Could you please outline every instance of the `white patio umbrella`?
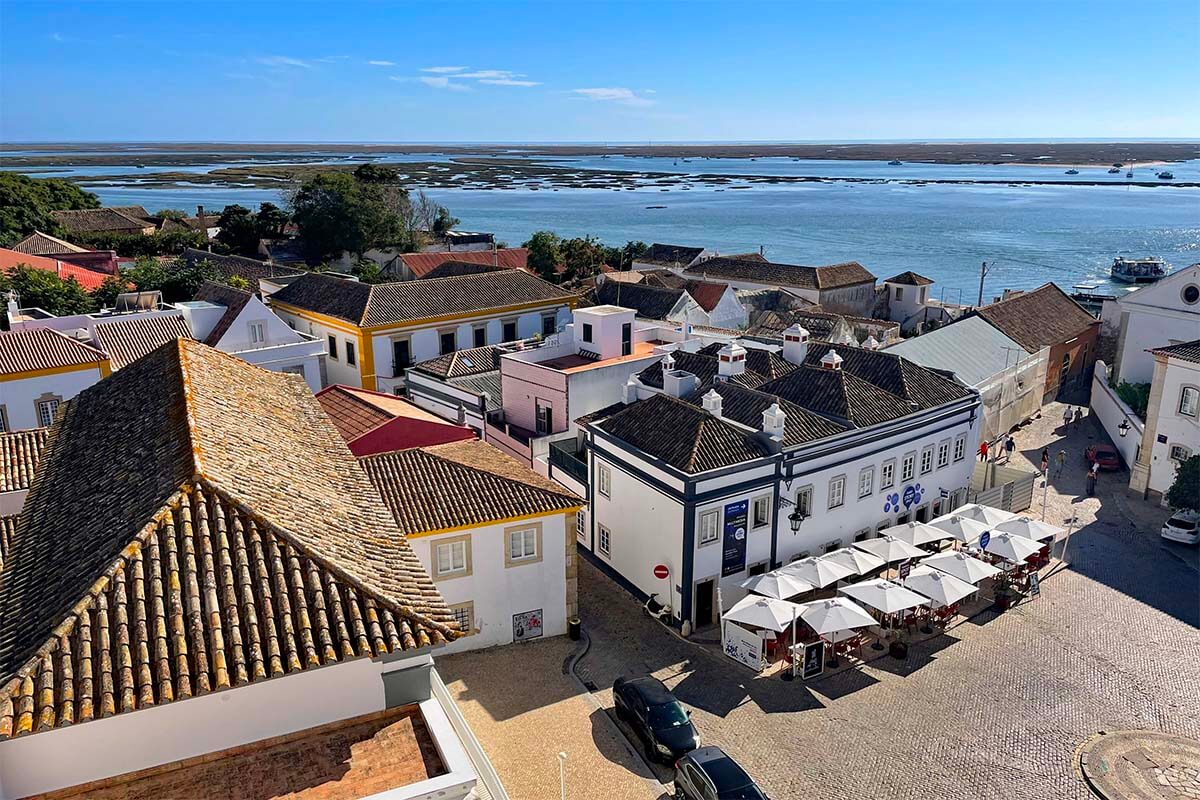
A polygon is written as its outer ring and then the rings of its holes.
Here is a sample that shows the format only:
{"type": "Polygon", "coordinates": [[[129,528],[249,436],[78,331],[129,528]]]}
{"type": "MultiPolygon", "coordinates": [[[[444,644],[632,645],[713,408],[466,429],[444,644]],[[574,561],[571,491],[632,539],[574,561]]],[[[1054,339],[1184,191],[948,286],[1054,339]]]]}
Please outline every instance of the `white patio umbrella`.
{"type": "Polygon", "coordinates": [[[892,614],[929,603],[929,599],[896,583],[882,579],[877,579],[841,587],[841,592],[862,603],[885,613],[892,614]]]}
{"type": "Polygon", "coordinates": [[[857,574],[853,569],[835,561],[828,560],[823,557],[810,557],[793,562],[782,567],[776,571],[795,576],[817,587],[825,587],[847,577],[853,576],[857,574]]]}
{"type": "Polygon", "coordinates": [[[837,597],[803,604],[799,617],[819,635],[876,625],[876,621],[869,613],[847,598],[837,597]]]}
{"type": "Polygon", "coordinates": [[[884,559],[888,564],[912,558],[920,558],[928,554],[905,541],[889,536],[880,537],[853,543],[853,547],[866,551],[884,559]]]}
{"type": "Polygon", "coordinates": [[[776,571],[750,577],[739,585],[757,594],[783,600],[813,590],[815,586],[796,575],[776,571]]]}
{"type": "Polygon", "coordinates": [[[987,552],[1000,557],[1012,563],[1022,563],[1030,556],[1040,551],[1041,547],[1040,543],[1025,537],[1010,533],[993,532],[987,544],[983,549],[987,552]]]}
{"type": "Polygon", "coordinates": [[[962,506],[952,512],[956,515],[963,516],[985,523],[991,527],[1008,520],[1013,519],[1018,515],[1004,510],[974,503],[962,506]]]}
{"type": "Polygon", "coordinates": [[[914,546],[951,538],[951,534],[941,529],[926,523],[913,521],[898,525],[882,530],[881,534],[902,540],[914,546]]]}
{"type": "Polygon", "coordinates": [[[851,547],[844,547],[822,556],[823,560],[832,561],[854,570],[856,574],[861,575],[873,571],[886,565],[885,560],[869,552],[851,547]]]}
{"type": "Polygon", "coordinates": [[[906,587],[930,599],[938,606],[948,606],[976,592],[978,588],[966,581],[928,566],[921,565],[914,568],[902,584],[906,587]]]}
{"type": "Polygon", "coordinates": [[[1020,517],[1001,523],[994,528],[994,532],[1009,533],[1037,541],[1052,540],[1066,532],[1064,529],[1029,517],[1020,517]]]}
{"type": "Polygon", "coordinates": [[[946,532],[964,544],[973,544],[986,531],[990,529],[989,525],[973,518],[952,513],[933,520],[930,525],[946,532]]]}
{"type": "Polygon", "coordinates": [[[947,552],[934,555],[922,560],[921,564],[929,566],[951,575],[972,584],[976,584],[985,578],[993,576],[1002,572],[999,568],[961,552],[947,552]]]}
{"type": "Polygon", "coordinates": [[[798,609],[797,604],[757,595],[747,595],[732,606],[722,615],[722,620],[735,622],[779,632],[786,630],[791,626],[794,614],[798,609]]]}

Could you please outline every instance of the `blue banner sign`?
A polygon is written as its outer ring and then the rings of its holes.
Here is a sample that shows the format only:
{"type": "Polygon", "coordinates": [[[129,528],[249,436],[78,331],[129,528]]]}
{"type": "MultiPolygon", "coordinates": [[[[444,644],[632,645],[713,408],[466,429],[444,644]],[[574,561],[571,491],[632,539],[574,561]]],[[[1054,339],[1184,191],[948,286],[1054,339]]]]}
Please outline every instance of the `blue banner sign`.
{"type": "Polygon", "coordinates": [[[745,569],[746,562],[748,499],[734,503],[728,504],[724,507],[724,526],[722,572],[723,577],[737,574],[745,569]]]}

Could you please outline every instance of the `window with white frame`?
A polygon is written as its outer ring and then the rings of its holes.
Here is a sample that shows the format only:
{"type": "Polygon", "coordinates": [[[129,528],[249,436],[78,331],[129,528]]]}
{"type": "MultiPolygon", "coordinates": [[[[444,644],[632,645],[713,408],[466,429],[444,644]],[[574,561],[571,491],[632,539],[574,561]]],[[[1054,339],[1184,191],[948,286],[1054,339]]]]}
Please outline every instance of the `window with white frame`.
{"type": "Polygon", "coordinates": [[[55,413],[61,402],[61,398],[55,397],[37,401],[38,420],[41,427],[48,427],[53,424],[55,413]]]}
{"type": "Polygon", "coordinates": [[[770,521],[771,495],[764,495],[756,498],[752,501],[752,528],[757,529],[769,525],[770,521]]]}
{"type": "Polygon", "coordinates": [[[598,541],[599,551],[606,556],[610,556],[610,532],[608,528],[602,525],[598,525],[598,541]]]}
{"type": "Polygon", "coordinates": [[[509,543],[509,561],[514,561],[532,559],[537,557],[537,528],[528,528],[510,531],[508,535],[509,543]]]}
{"type": "Polygon", "coordinates": [[[867,467],[860,470],[858,485],[858,497],[863,498],[871,495],[874,489],[873,485],[874,481],[874,467],[867,467]]]}
{"type": "Polygon", "coordinates": [[[1169,453],[1170,459],[1181,463],[1191,457],[1192,453],[1190,449],[1182,445],[1175,444],[1170,446],[1169,453]]]}
{"type": "Polygon", "coordinates": [[[894,485],[895,477],[895,459],[889,459],[881,464],[880,481],[880,490],[889,488],[894,485]]]}
{"type": "Polygon", "coordinates": [[[954,443],[953,460],[956,462],[961,461],[965,458],[966,452],[965,443],[966,445],[966,434],[961,434],[955,439],[954,443]]]}
{"type": "Polygon", "coordinates": [[[901,478],[901,482],[909,482],[914,476],[916,452],[905,454],[902,461],[901,478]]]}
{"type": "Polygon", "coordinates": [[[1184,386],[1181,391],[1179,406],[1178,410],[1179,414],[1192,417],[1196,417],[1198,408],[1200,405],[1200,389],[1189,386],[1184,386]]]}
{"type": "Polygon", "coordinates": [[[576,527],[577,537],[582,539],[586,537],[586,521],[585,512],[582,510],[576,513],[576,527]]]}
{"type": "Polygon", "coordinates": [[[435,547],[435,577],[442,577],[459,574],[465,574],[468,569],[468,542],[465,538],[437,543],[435,547]]]}
{"type": "Polygon", "coordinates": [[[950,454],[950,440],[944,440],[938,444],[937,453],[937,468],[940,469],[947,466],[949,464],[950,454]]]}
{"type": "Polygon", "coordinates": [[[261,321],[249,322],[249,336],[251,344],[263,344],[266,342],[265,323],[261,321]]]}
{"type": "Polygon", "coordinates": [[[718,541],[720,535],[719,528],[719,510],[711,510],[700,513],[700,521],[699,544],[702,546],[718,541]]]}
{"type": "Polygon", "coordinates": [[[598,462],[597,467],[597,489],[600,494],[606,497],[611,497],[611,472],[609,466],[598,462]]]}
{"type": "Polygon", "coordinates": [[[929,445],[922,450],[921,457],[921,474],[923,475],[932,471],[933,467],[934,445],[929,445]]]}
{"type": "Polygon", "coordinates": [[[813,508],[813,486],[809,485],[798,489],[795,496],[795,504],[797,513],[801,516],[806,517],[812,516],[813,508]]]}
{"type": "Polygon", "coordinates": [[[829,483],[828,504],[828,508],[831,509],[842,506],[844,502],[845,475],[831,478],[829,483]]]}

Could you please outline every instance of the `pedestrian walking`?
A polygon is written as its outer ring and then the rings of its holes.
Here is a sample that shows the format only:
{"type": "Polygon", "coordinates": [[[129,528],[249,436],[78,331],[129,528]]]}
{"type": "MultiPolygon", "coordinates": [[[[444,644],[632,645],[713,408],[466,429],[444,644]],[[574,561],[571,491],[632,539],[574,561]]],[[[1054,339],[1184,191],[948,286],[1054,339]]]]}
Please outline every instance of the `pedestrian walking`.
{"type": "Polygon", "coordinates": [[[981,442],[979,450],[979,460],[982,462],[986,462],[988,458],[989,452],[989,443],[985,440],[981,442]]]}
{"type": "Polygon", "coordinates": [[[1007,435],[1004,446],[1006,455],[1006,463],[1010,461],[1016,446],[1012,435],[1007,435]]]}
{"type": "Polygon", "coordinates": [[[1077,407],[1074,412],[1073,420],[1077,429],[1083,417],[1081,408],[1077,407]]]}
{"type": "Polygon", "coordinates": [[[1073,416],[1071,406],[1066,406],[1063,413],[1064,433],[1070,429],[1070,424],[1073,416]]]}
{"type": "Polygon", "coordinates": [[[1056,468],[1055,477],[1061,476],[1067,459],[1067,454],[1065,449],[1060,449],[1056,456],[1056,468]]]}
{"type": "Polygon", "coordinates": [[[1049,463],[1049,456],[1048,449],[1044,448],[1041,453],[1040,464],[1041,462],[1041,470],[1042,474],[1047,474],[1049,463]]]}
{"type": "Polygon", "coordinates": [[[1086,492],[1089,497],[1094,496],[1096,481],[1096,474],[1094,471],[1087,474],[1086,483],[1086,492]]]}

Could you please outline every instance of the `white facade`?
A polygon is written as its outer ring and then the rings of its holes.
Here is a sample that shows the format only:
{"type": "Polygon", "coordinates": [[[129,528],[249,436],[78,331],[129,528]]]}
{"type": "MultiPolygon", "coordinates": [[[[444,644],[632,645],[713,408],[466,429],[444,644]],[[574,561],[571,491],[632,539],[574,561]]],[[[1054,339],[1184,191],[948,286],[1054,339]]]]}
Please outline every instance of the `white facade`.
{"type": "Polygon", "coordinates": [[[1155,354],[1155,365],[1144,432],[1136,461],[1131,468],[1131,486],[1134,490],[1162,495],[1173,485],[1179,463],[1193,455],[1200,454],[1200,364],[1177,357],[1155,354]]]}
{"type": "Polygon", "coordinates": [[[4,430],[21,430],[47,426],[53,419],[53,413],[59,403],[72,399],[80,392],[98,382],[108,373],[98,365],[87,365],[64,371],[45,370],[11,375],[0,375],[0,416],[4,430]]]}
{"type": "MultiPolygon", "coordinates": [[[[405,380],[408,400],[419,407],[450,421],[464,424],[474,429],[481,439],[486,440],[486,424],[487,402],[483,396],[450,382],[416,371],[408,371],[405,380]]],[[[499,398],[494,398],[492,403],[498,403],[499,398]]]]}
{"type": "Polygon", "coordinates": [[[733,287],[728,286],[717,305],[707,313],[707,326],[734,329],[743,329],[748,326],[749,318],[747,310],[738,299],[736,291],[733,287]]]}
{"type": "Polygon", "coordinates": [[[518,626],[523,628],[522,638],[539,638],[566,634],[568,616],[575,613],[574,585],[568,594],[568,561],[574,559],[574,548],[566,545],[574,536],[574,511],[558,512],[512,521],[502,521],[451,532],[428,535],[410,535],[408,540],[447,604],[471,630],[471,634],[447,645],[448,653],[513,643],[518,626]],[[510,547],[527,548],[531,530],[535,553],[514,559],[510,547]],[[528,627],[534,617],[541,623],[540,634],[528,627]]]}
{"type": "Polygon", "coordinates": [[[1142,287],[1115,300],[1116,309],[1111,311],[1105,303],[1104,317],[1119,317],[1119,333],[1114,366],[1117,382],[1149,383],[1154,373],[1154,358],[1147,350],[1200,338],[1200,263],[1180,269],[1154,284],[1142,287]]]}

